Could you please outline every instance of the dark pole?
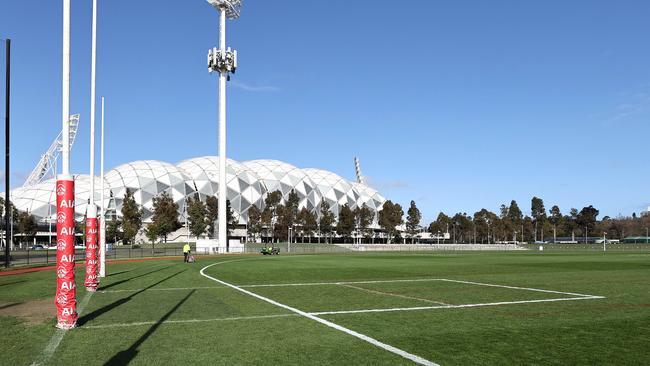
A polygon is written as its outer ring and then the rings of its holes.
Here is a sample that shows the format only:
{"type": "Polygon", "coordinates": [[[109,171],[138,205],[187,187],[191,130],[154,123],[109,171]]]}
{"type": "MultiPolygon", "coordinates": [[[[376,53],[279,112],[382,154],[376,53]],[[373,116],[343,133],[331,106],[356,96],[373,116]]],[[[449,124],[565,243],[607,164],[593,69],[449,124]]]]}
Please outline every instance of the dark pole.
{"type": "Polygon", "coordinates": [[[11,39],[6,39],[6,68],[5,119],[5,267],[10,267],[10,246],[9,231],[10,221],[9,219],[11,210],[10,209],[10,175],[9,171],[10,157],[10,110],[10,57],[11,39]]]}

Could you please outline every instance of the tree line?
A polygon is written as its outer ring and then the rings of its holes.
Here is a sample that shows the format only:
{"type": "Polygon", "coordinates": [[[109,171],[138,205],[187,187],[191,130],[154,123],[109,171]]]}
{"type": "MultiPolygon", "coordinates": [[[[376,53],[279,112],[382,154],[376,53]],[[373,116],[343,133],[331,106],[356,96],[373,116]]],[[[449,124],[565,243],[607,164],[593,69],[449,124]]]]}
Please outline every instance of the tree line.
{"type": "MultiPolygon", "coordinates": [[[[556,204],[547,210],[542,198],[532,197],[530,204],[530,215],[525,215],[515,200],[501,206],[497,214],[484,208],[471,215],[460,212],[450,216],[442,212],[426,229],[434,238],[448,232],[452,242],[463,243],[528,242],[547,241],[581,241],[585,238],[601,237],[606,233],[609,239],[622,239],[628,236],[645,236],[650,225],[650,214],[598,218],[600,211],[591,205],[580,209],[572,208],[564,214],[556,204]]],[[[281,191],[273,191],[266,196],[263,210],[253,204],[248,211],[247,233],[253,241],[264,238],[273,242],[287,240],[291,237],[304,239],[317,237],[319,242],[331,242],[334,237],[350,242],[355,238],[362,238],[368,241],[378,236],[372,224],[376,222],[381,229],[380,236],[389,243],[408,239],[411,243],[418,239],[424,229],[421,225],[422,215],[415,202],[411,201],[405,217],[402,205],[387,200],[377,215],[366,205],[352,209],[348,204],[340,206],[338,220],[324,199],[316,213],[304,207],[299,209],[300,198],[293,189],[283,204],[281,191]]],[[[131,190],[127,188],[121,209],[121,218],[114,217],[107,222],[106,236],[111,241],[133,244],[137,235],[143,228],[144,209],[138,207],[131,190]]],[[[159,240],[165,242],[170,234],[183,227],[179,217],[179,207],[168,193],[163,193],[153,198],[153,214],[151,222],[144,229],[144,233],[152,244],[159,240]]],[[[185,207],[189,232],[193,237],[216,236],[218,213],[218,199],[213,196],[207,197],[204,202],[197,195],[187,198],[185,207]]],[[[19,211],[11,207],[14,230],[21,234],[24,242],[29,243],[35,237],[38,227],[37,220],[31,213],[19,211]]],[[[237,225],[238,221],[227,199],[227,221],[229,234],[237,225]]],[[[4,199],[0,197],[0,225],[4,226],[4,199]]],[[[85,232],[83,223],[78,223],[77,232],[85,232]]]]}
{"type": "Polygon", "coordinates": [[[611,239],[622,239],[627,236],[646,236],[646,230],[650,225],[650,216],[646,213],[640,216],[634,214],[630,217],[619,217],[613,218],[606,216],[598,220],[599,210],[590,205],[580,209],[572,208],[564,215],[558,205],[554,205],[547,212],[543,199],[536,197],[531,198],[530,215],[524,215],[515,200],[511,201],[509,205],[501,205],[498,214],[484,208],[471,215],[460,213],[450,216],[442,212],[438,215],[437,219],[430,224],[428,231],[433,235],[449,232],[452,242],[467,243],[489,243],[515,241],[522,242],[535,242],[540,241],[557,242],[559,237],[563,241],[581,241],[585,238],[606,236],[611,239]]]}
{"type": "MultiPolygon", "coordinates": [[[[144,229],[144,234],[152,244],[159,240],[165,242],[170,234],[183,227],[183,223],[179,220],[179,206],[168,193],[164,192],[153,198],[153,214],[151,222],[144,229]]],[[[121,218],[114,217],[106,224],[106,236],[116,242],[121,241],[125,244],[133,244],[138,233],[143,227],[144,210],[138,207],[131,190],[127,189],[122,203],[121,218]]],[[[204,203],[197,197],[187,197],[185,210],[188,218],[188,225],[190,233],[195,236],[214,235],[219,208],[217,197],[209,196],[204,203]]],[[[230,206],[230,202],[228,199],[226,208],[229,231],[235,223],[234,214],[230,206]]]]}
{"type": "MultiPolygon", "coordinates": [[[[266,238],[274,242],[288,240],[291,232],[291,238],[318,238],[328,244],[335,237],[341,238],[345,241],[351,241],[353,237],[369,240],[375,237],[376,233],[372,226],[376,219],[374,211],[366,205],[352,209],[348,204],[341,206],[337,220],[327,201],[322,201],[317,214],[304,207],[299,210],[300,197],[293,189],[287,197],[286,202],[282,203],[282,194],[279,190],[269,193],[265,199],[263,210],[253,204],[248,211],[247,232],[252,240],[266,238]]],[[[106,237],[111,242],[121,242],[126,245],[134,244],[137,234],[144,228],[144,233],[152,244],[159,240],[166,242],[168,235],[184,226],[179,219],[179,207],[167,193],[163,193],[153,198],[153,214],[151,222],[145,227],[143,221],[144,209],[138,207],[131,189],[127,189],[122,203],[120,219],[114,215],[106,224],[106,237]]],[[[193,237],[215,236],[218,217],[218,199],[213,196],[206,197],[205,203],[196,196],[187,198],[186,207],[188,230],[193,237]]],[[[402,240],[402,234],[399,229],[404,223],[402,206],[389,200],[377,214],[377,221],[389,243],[394,240],[402,240]]],[[[14,208],[13,217],[17,226],[17,232],[23,233],[25,239],[29,240],[35,236],[38,227],[36,217],[26,212],[19,212],[14,208]]],[[[413,241],[419,231],[421,216],[420,211],[412,200],[406,223],[406,235],[413,241]]],[[[227,220],[229,234],[237,224],[237,219],[227,199],[227,220]]],[[[84,222],[76,224],[76,231],[85,233],[84,222]]]]}
{"type": "MultiPolygon", "coordinates": [[[[9,202],[10,215],[10,225],[13,225],[15,232],[22,234],[21,238],[24,243],[28,244],[32,242],[37,233],[38,225],[36,217],[28,212],[22,211],[18,211],[15,207],[12,202],[9,202]]],[[[0,230],[5,231],[5,199],[0,196],[0,230]]]]}

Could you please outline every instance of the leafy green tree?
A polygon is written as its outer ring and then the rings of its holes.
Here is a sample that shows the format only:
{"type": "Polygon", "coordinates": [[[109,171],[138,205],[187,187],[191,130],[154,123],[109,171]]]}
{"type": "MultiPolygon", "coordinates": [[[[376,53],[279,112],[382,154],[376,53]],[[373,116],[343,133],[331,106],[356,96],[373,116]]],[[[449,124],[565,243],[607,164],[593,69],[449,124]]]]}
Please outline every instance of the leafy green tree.
{"type": "MultiPolygon", "coordinates": [[[[4,230],[5,222],[5,201],[3,197],[0,197],[0,229],[1,227],[3,231],[4,230]]],[[[10,217],[10,221],[11,221],[15,224],[16,224],[19,216],[19,213],[15,206],[14,206],[12,202],[9,202],[9,212],[11,213],[10,217]]]]}
{"type": "Polygon", "coordinates": [[[18,215],[18,232],[22,234],[25,241],[28,245],[33,239],[37,232],[37,224],[36,219],[33,215],[28,212],[21,211],[18,215]]]}
{"type": "Polygon", "coordinates": [[[525,216],[523,221],[524,231],[522,236],[522,240],[525,242],[529,240],[526,238],[528,238],[532,239],[534,234],[534,226],[532,218],[528,216],[525,216]]]}
{"type": "Polygon", "coordinates": [[[318,222],[320,234],[319,239],[320,241],[320,235],[325,235],[326,242],[327,244],[327,239],[329,235],[333,232],[334,228],[335,216],[330,210],[330,206],[327,201],[323,200],[321,204],[320,213],[320,217],[318,222]]]}
{"type": "Polygon", "coordinates": [[[179,208],[168,193],[164,192],[158,196],[153,198],[153,209],[154,209],[152,221],[159,237],[162,237],[164,242],[167,243],[167,236],[171,233],[177,230],[182,226],[178,218],[178,210],[179,208]]]}
{"type": "Polygon", "coordinates": [[[512,230],[507,218],[507,213],[508,207],[502,204],[501,209],[501,213],[494,222],[493,227],[493,239],[496,241],[504,241],[508,239],[508,235],[512,230]],[[503,213],[503,209],[505,206],[505,216],[503,213]]]}
{"type": "Polygon", "coordinates": [[[304,207],[299,212],[297,221],[301,228],[301,234],[304,239],[304,236],[309,236],[310,240],[314,233],[318,228],[318,224],[317,217],[311,211],[304,207]]]}
{"type": "Polygon", "coordinates": [[[576,222],[579,227],[584,230],[584,236],[586,237],[588,236],[588,232],[593,230],[597,221],[597,217],[599,214],[599,210],[596,209],[592,205],[583,208],[578,214],[576,218],[576,222]]]}
{"type": "Polygon", "coordinates": [[[465,243],[469,241],[473,233],[473,224],[471,218],[465,213],[457,213],[452,219],[452,233],[453,239],[455,243],[465,243]]]}
{"type": "MultiPolygon", "coordinates": [[[[271,210],[264,209],[261,213],[261,222],[266,234],[266,237],[269,237],[273,235],[272,233],[273,215],[271,211],[271,210]]],[[[274,240],[272,237],[272,241],[274,240]]]]}
{"type": "Polygon", "coordinates": [[[507,213],[508,218],[512,220],[513,222],[517,222],[523,219],[523,214],[516,201],[517,200],[512,200],[508,209],[508,215],[507,213]]]}
{"type": "Polygon", "coordinates": [[[507,218],[507,224],[510,230],[513,234],[513,240],[516,240],[516,233],[521,231],[522,222],[523,218],[523,214],[516,201],[512,200],[510,205],[508,209],[507,218]]]}
{"type": "Polygon", "coordinates": [[[157,226],[154,222],[153,222],[146,226],[145,230],[145,234],[146,236],[149,240],[152,245],[152,255],[154,251],[154,245],[157,239],[160,235],[160,232],[157,226]]]}
{"type": "Polygon", "coordinates": [[[535,241],[537,241],[537,234],[539,229],[541,229],[541,240],[544,241],[543,225],[546,219],[546,211],[544,205],[543,199],[537,197],[533,197],[531,201],[531,214],[535,227],[535,241]]]}
{"type": "Polygon", "coordinates": [[[439,235],[443,233],[448,233],[451,225],[451,218],[444,213],[440,212],[436,220],[432,222],[429,226],[428,231],[433,235],[439,235]]]}
{"type": "Polygon", "coordinates": [[[355,228],[356,220],[354,213],[347,203],[343,206],[342,206],[339,212],[338,223],[337,221],[336,229],[337,233],[345,239],[351,238],[353,232],[355,228]]]}
{"type": "MultiPolygon", "coordinates": [[[[279,238],[289,238],[289,229],[293,229],[296,223],[298,213],[299,197],[295,190],[292,190],[289,194],[285,205],[277,204],[275,211],[276,217],[276,225],[274,225],[274,235],[279,238]]],[[[273,205],[280,201],[277,197],[272,197],[271,204],[273,205]]],[[[276,191],[278,196],[281,200],[281,195],[279,191],[276,191]]],[[[274,213],[271,210],[271,215],[274,213]]]]}
{"type": "Polygon", "coordinates": [[[121,210],[122,216],[121,224],[122,228],[122,235],[123,243],[127,245],[133,243],[138,232],[142,226],[142,221],[143,211],[139,208],[135,201],[132,190],[127,188],[123,201],[121,210]]]}
{"type": "Polygon", "coordinates": [[[227,227],[228,233],[229,235],[236,226],[238,221],[236,215],[235,217],[234,211],[231,206],[230,200],[226,200],[227,227]]]}
{"type": "Polygon", "coordinates": [[[498,216],[502,219],[507,219],[508,215],[508,206],[505,205],[505,204],[501,204],[499,212],[500,212],[500,216],[498,216]]]}
{"type": "Polygon", "coordinates": [[[415,201],[412,200],[410,203],[410,206],[407,212],[406,230],[411,240],[411,243],[413,243],[415,237],[418,233],[421,220],[422,216],[420,211],[417,207],[415,201]]]}
{"type": "Polygon", "coordinates": [[[491,235],[493,235],[493,228],[495,223],[499,220],[498,216],[494,213],[484,208],[474,214],[473,218],[473,222],[476,229],[476,235],[482,239],[480,239],[481,243],[491,243],[491,235]]]}
{"type": "Polygon", "coordinates": [[[563,224],[562,227],[563,230],[566,235],[571,235],[573,241],[575,241],[575,230],[578,228],[577,219],[579,213],[576,208],[571,208],[569,215],[565,216],[562,221],[563,224]]]}
{"type": "Polygon", "coordinates": [[[293,213],[290,207],[282,204],[279,204],[275,210],[276,214],[276,220],[273,226],[274,237],[279,240],[286,239],[288,240],[289,233],[289,229],[292,225],[294,220],[293,217],[293,213]]]}
{"type": "Polygon", "coordinates": [[[123,240],[123,234],[121,230],[122,221],[113,216],[111,220],[107,221],[106,228],[106,242],[110,242],[111,239],[114,244],[121,240],[123,240]]]}
{"type": "Polygon", "coordinates": [[[374,214],[372,210],[365,204],[361,207],[357,207],[355,210],[355,216],[357,224],[357,227],[359,231],[364,238],[369,239],[373,237],[373,231],[370,227],[374,219],[374,214]]]}
{"type": "Polygon", "coordinates": [[[218,198],[214,196],[208,196],[205,203],[206,207],[206,214],[205,219],[207,226],[206,230],[213,239],[216,235],[216,231],[218,216],[218,198]]]}
{"type": "MultiPolygon", "coordinates": [[[[206,214],[205,219],[207,226],[206,230],[212,237],[216,237],[216,230],[218,227],[219,211],[219,207],[218,198],[214,196],[209,196],[206,199],[205,207],[206,205],[206,214]]],[[[236,224],[237,220],[231,207],[230,200],[226,200],[226,205],[227,229],[229,233],[233,228],[236,224]]]]}
{"type": "Polygon", "coordinates": [[[252,236],[254,241],[256,241],[257,235],[261,234],[262,228],[262,213],[256,205],[252,205],[248,210],[248,231],[252,236]]]}
{"type": "Polygon", "coordinates": [[[560,227],[562,223],[563,217],[561,212],[559,206],[555,205],[550,209],[549,213],[549,217],[548,220],[552,227],[554,237],[553,241],[555,244],[557,236],[557,231],[558,227],[560,227]]]}
{"type": "Polygon", "coordinates": [[[198,238],[206,233],[208,226],[207,216],[208,212],[205,204],[197,198],[187,197],[187,210],[189,230],[192,235],[198,238]]]}
{"type": "MultiPolygon", "coordinates": [[[[624,221],[628,221],[623,218],[615,219],[610,218],[609,216],[605,216],[601,221],[599,227],[601,232],[607,232],[607,236],[610,238],[624,238],[625,226],[624,221]]],[[[645,236],[645,233],[642,234],[645,236]]]]}
{"type": "Polygon", "coordinates": [[[390,200],[387,200],[384,204],[382,208],[379,212],[379,224],[381,228],[385,230],[388,236],[388,243],[390,244],[393,238],[399,233],[397,227],[403,224],[403,217],[404,213],[400,204],[394,203],[390,200]]]}
{"type": "Polygon", "coordinates": [[[262,214],[262,218],[265,226],[269,229],[273,236],[271,241],[274,241],[275,225],[277,221],[278,211],[278,207],[282,199],[282,193],[278,190],[267,194],[267,196],[265,199],[265,206],[264,210],[262,214]]]}
{"type": "Polygon", "coordinates": [[[289,194],[287,199],[286,206],[290,211],[291,217],[294,221],[297,218],[300,199],[298,195],[295,191],[296,190],[291,190],[289,194]]]}

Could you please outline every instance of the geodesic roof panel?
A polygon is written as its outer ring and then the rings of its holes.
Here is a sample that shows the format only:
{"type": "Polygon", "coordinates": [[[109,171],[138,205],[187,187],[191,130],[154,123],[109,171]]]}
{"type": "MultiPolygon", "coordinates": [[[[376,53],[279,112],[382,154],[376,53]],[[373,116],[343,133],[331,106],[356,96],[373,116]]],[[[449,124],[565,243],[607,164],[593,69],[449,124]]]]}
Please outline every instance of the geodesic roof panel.
{"type": "Polygon", "coordinates": [[[356,208],[357,198],[351,184],[343,178],[331,172],[323,170],[310,168],[302,170],[316,185],[322,199],[327,201],[331,208],[331,212],[338,216],[339,209],[347,203],[351,209],[356,208]]]}
{"type": "MultiPolygon", "coordinates": [[[[299,169],[292,165],[276,160],[255,160],[242,163],[227,159],[226,174],[227,197],[231,202],[232,208],[242,224],[248,221],[247,213],[252,205],[257,205],[260,209],[264,208],[264,200],[268,192],[279,190],[285,203],[292,189],[298,194],[300,210],[304,207],[318,215],[323,198],[330,204],[332,212],[337,216],[342,205],[347,204],[353,209],[364,204],[376,212],[382,207],[385,200],[376,190],[362,184],[352,183],[333,173],[318,169],[299,169]]],[[[116,214],[120,216],[124,196],[128,188],[133,191],[135,201],[144,212],[143,220],[147,222],[151,220],[153,207],[153,198],[164,192],[168,193],[178,205],[180,215],[184,214],[186,198],[198,192],[200,197],[217,196],[219,184],[218,174],[219,166],[218,156],[206,156],[183,161],[176,166],[164,162],[148,160],[124,164],[108,172],[105,176],[106,211],[108,215],[116,214]]],[[[20,211],[28,211],[40,218],[54,217],[55,213],[54,191],[55,180],[31,186],[18,188],[12,191],[12,199],[20,211]]],[[[76,184],[76,219],[81,220],[85,214],[89,193],[90,178],[86,175],[75,176],[76,184]]],[[[99,197],[100,181],[96,178],[96,203],[100,206],[99,197]]]]}
{"type": "MultiPolygon", "coordinates": [[[[226,167],[226,175],[227,197],[235,214],[239,219],[242,224],[246,222],[248,217],[247,210],[253,205],[257,205],[261,210],[263,207],[263,201],[266,190],[263,184],[257,175],[242,164],[227,158],[226,167]]],[[[206,156],[183,161],[176,165],[181,169],[193,180],[202,201],[206,196],[213,196],[218,197],[219,185],[219,158],[215,156],[206,156]]]]}
{"type": "Polygon", "coordinates": [[[378,227],[378,213],[381,209],[386,200],[379,192],[372,188],[364,184],[359,183],[355,182],[350,182],[351,185],[357,197],[357,207],[363,207],[364,205],[371,209],[374,213],[374,218],[371,227],[378,227]]]}
{"type": "MultiPolygon", "coordinates": [[[[11,192],[11,199],[19,211],[23,211],[31,213],[39,219],[44,221],[56,219],[56,197],[55,193],[56,179],[50,179],[35,185],[17,188],[11,192]]],[[[90,177],[87,175],[74,175],[75,187],[75,221],[81,221],[85,218],[90,196],[90,177]]],[[[95,203],[98,207],[98,212],[101,206],[101,182],[99,178],[95,176],[95,203]]],[[[106,182],[104,186],[105,198],[105,208],[109,207],[110,195],[110,190],[106,182]]]]}
{"type": "Polygon", "coordinates": [[[309,210],[317,210],[320,205],[321,200],[321,196],[319,192],[316,188],[316,184],[300,169],[292,165],[276,160],[253,160],[241,163],[247,168],[254,172],[265,186],[268,194],[277,190],[282,193],[282,203],[286,202],[291,191],[295,190],[299,198],[299,209],[305,207],[309,210]]]}
{"type": "Polygon", "coordinates": [[[109,185],[114,197],[117,214],[120,218],[122,204],[127,189],[132,190],[136,203],[144,209],[143,221],[150,221],[153,214],[153,198],[165,192],[179,205],[179,215],[183,215],[186,197],[194,193],[193,182],[182,170],[171,164],[159,161],[149,160],[142,160],[121,165],[105,174],[105,180],[109,185]]]}
{"type": "Polygon", "coordinates": [[[366,185],[360,183],[354,182],[350,182],[351,185],[357,197],[356,204],[357,207],[361,207],[364,205],[375,211],[379,211],[383,205],[386,200],[379,192],[372,188],[366,185]]]}
{"type": "Polygon", "coordinates": [[[39,218],[56,217],[56,197],[55,193],[56,181],[52,179],[30,186],[22,187],[14,189],[11,193],[10,198],[17,210],[31,213],[39,218]]]}

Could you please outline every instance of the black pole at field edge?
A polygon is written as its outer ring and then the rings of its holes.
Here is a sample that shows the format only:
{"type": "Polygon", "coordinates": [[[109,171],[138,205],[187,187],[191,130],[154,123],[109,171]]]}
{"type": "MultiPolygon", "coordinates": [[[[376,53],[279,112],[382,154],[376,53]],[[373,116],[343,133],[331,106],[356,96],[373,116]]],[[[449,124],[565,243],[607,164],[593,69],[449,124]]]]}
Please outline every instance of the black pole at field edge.
{"type": "Polygon", "coordinates": [[[9,168],[10,160],[10,59],[11,39],[6,39],[6,82],[5,105],[5,267],[10,267],[10,241],[9,237],[10,217],[10,185],[10,166],[9,168]]]}

